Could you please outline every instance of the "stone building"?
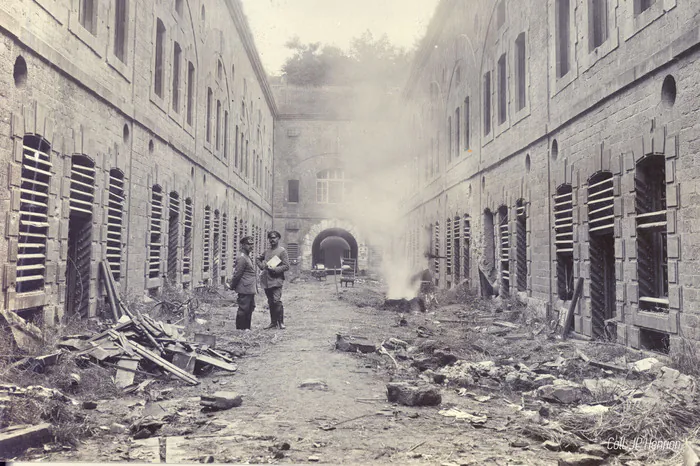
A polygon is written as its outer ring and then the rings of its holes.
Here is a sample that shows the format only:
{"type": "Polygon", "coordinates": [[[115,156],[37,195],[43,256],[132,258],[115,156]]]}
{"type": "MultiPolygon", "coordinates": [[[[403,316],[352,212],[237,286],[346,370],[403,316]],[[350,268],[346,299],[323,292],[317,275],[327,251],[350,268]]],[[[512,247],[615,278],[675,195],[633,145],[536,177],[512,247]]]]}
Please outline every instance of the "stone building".
{"type": "Polygon", "coordinates": [[[154,294],[168,284],[186,287],[219,283],[230,274],[240,235],[253,234],[261,251],[265,247],[264,234],[272,225],[273,130],[276,108],[239,0],[18,0],[0,3],[0,161],[0,202],[3,219],[0,223],[0,256],[3,262],[0,307],[26,317],[42,315],[49,324],[66,313],[93,316],[102,297],[99,281],[99,264],[106,260],[123,293],[154,294]]]}
{"type": "Polygon", "coordinates": [[[519,297],[544,311],[562,311],[568,307],[579,278],[583,279],[582,298],[575,309],[575,331],[590,337],[615,339],[632,347],[666,351],[682,337],[700,340],[700,251],[699,245],[700,129],[697,123],[700,107],[699,1],[672,0],[494,0],[482,1],[442,0],[420,48],[405,92],[407,121],[415,135],[411,157],[413,190],[405,197],[406,216],[414,226],[404,237],[406,250],[417,268],[425,263],[423,243],[436,258],[429,261],[442,288],[468,279],[472,289],[480,289],[480,274],[496,285],[501,295],[519,297]]]}
{"type": "Polygon", "coordinates": [[[309,270],[321,264],[328,268],[338,268],[342,258],[356,259],[359,271],[379,267],[380,254],[374,239],[376,234],[354,209],[362,204],[363,181],[370,171],[369,160],[381,160],[379,138],[390,131],[382,112],[374,111],[381,103],[374,99],[371,105],[364,102],[368,93],[356,88],[327,86],[323,87],[302,87],[280,84],[272,86],[279,112],[275,127],[275,166],[273,188],[275,227],[280,230],[294,266],[300,269],[309,270]]]}

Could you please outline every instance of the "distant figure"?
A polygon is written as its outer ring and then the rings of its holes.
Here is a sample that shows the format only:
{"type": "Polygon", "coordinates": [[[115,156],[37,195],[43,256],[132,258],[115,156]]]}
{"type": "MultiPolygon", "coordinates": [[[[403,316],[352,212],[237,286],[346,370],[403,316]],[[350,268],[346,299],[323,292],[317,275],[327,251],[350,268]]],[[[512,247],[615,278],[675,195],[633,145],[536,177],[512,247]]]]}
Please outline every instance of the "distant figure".
{"type": "Polygon", "coordinates": [[[433,275],[429,268],[425,268],[425,269],[419,272],[412,276],[411,280],[411,284],[415,286],[416,282],[420,282],[420,293],[431,293],[434,289],[434,282],[433,275]]]}
{"type": "Polygon", "coordinates": [[[229,288],[237,292],[237,297],[238,309],[236,317],[236,328],[243,330],[250,330],[252,317],[255,307],[255,295],[257,291],[256,269],[250,257],[250,253],[254,246],[254,239],[250,236],[245,236],[240,240],[241,252],[235,266],[234,272],[229,284],[229,288]]]}
{"type": "Polygon", "coordinates": [[[270,247],[264,253],[257,257],[257,264],[260,269],[264,271],[261,277],[261,285],[265,290],[270,310],[271,323],[265,329],[270,329],[274,328],[285,329],[284,320],[284,308],[281,300],[282,292],[282,287],[285,279],[284,272],[289,270],[290,266],[287,252],[284,247],[279,246],[279,241],[281,237],[280,233],[275,230],[268,232],[267,236],[270,247]]]}

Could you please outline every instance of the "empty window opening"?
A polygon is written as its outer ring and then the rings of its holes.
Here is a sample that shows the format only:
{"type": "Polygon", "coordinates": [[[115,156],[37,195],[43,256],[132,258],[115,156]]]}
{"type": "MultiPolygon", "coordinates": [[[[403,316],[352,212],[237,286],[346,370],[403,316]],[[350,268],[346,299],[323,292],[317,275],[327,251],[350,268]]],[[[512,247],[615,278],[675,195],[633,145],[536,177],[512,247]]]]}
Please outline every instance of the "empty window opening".
{"type": "Polygon", "coordinates": [[[461,220],[459,216],[455,216],[452,223],[453,235],[453,242],[452,251],[453,249],[454,283],[459,284],[461,277],[461,236],[460,232],[461,224],[461,220]]]}
{"type": "Polygon", "coordinates": [[[177,113],[179,113],[180,107],[180,81],[181,59],[181,54],[182,50],[178,42],[174,42],[173,61],[173,69],[172,92],[172,109],[177,113]]]}
{"type": "Polygon", "coordinates": [[[125,200],[125,185],[123,173],[118,169],[111,169],[109,176],[109,187],[107,213],[107,245],[106,258],[115,281],[119,281],[121,277],[121,268],[123,224],[123,212],[125,200]]]}
{"type": "Polygon", "coordinates": [[[654,4],[656,0],[634,0],[634,12],[635,16],[636,16],[649,9],[654,4]]]}
{"type": "Polygon", "coordinates": [[[71,159],[70,208],[68,232],[68,248],[66,274],[66,314],[71,315],[78,315],[82,317],[88,317],[89,311],[92,250],[92,228],[93,208],[95,197],[95,175],[94,162],[84,155],[74,155],[71,159]]]}
{"type": "Polygon", "coordinates": [[[80,0],[79,19],[79,23],[89,32],[93,35],[96,35],[97,17],[97,5],[95,0],[80,0]]]}
{"type": "Polygon", "coordinates": [[[288,180],[288,202],[293,203],[299,203],[299,180],[288,180]]]}
{"type": "Polygon", "coordinates": [[[183,242],[183,256],[182,263],[183,267],[182,270],[183,276],[189,276],[191,272],[192,244],[193,232],[193,206],[191,198],[187,198],[184,203],[183,242]]]}
{"type": "Polygon", "coordinates": [[[484,73],[483,86],[483,111],[484,131],[484,135],[488,135],[491,131],[491,72],[484,73]]]}
{"type": "Polygon", "coordinates": [[[464,137],[463,135],[464,143],[464,149],[469,151],[470,145],[470,107],[469,96],[464,101],[464,113],[463,117],[464,123],[464,137]]]}
{"type": "Polygon", "coordinates": [[[664,79],[662,86],[662,102],[666,108],[670,108],[675,104],[677,92],[676,83],[675,78],[671,75],[667,75],[664,79]]]}
{"type": "Polygon", "coordinates": [[[515,42],[515,75],[516,89],[515,93],[516,103],[516,110],[520,110],[524,108],[526,104],[526,98],[527,92],[526,87],[527,83],[526,78],[526,66],[527,60],[525,38],[525,32],[519,34],[515,42]]]}
{"type": "Polygon", "coordinates": [[[564,184],[558,188],[554,197],[555,233],[555,243],[557,267],[556,266],[557,286],[557,291],[560,299],[566,301],[572,299],[574,282],[573,271],[573,245],[574,241],[573,230],[573,194],[571,184],[564,184]]]}
{"type": "Polygon", "coordinates": [[[216,105],[216,117],[215,124],[216,122],[215,136],[215,146],[217,151],[220,150],[221,144],[220,146],[220,142],[221,114],[221,104],[220,100],[217,100],[216,105]]]}
{"type": "Polygon", "coordinates": [[[506,63],[506,55],[502,54],[498,61],[498,120],[499,124],[503,124],[506,120],[507,116],[507,86],[506,63]]]}
{"type": "Polygon", "coordinates": [[[115,25],[114,48],[114,54],[120,61],[124,62],[126,61],[127,41],[128,16],[127,13],[127,0],[115,0],[115,25]]]}
{"type": "Polygon", "coordinates": [[[451,117],[448,117],[447,121],[447,125],[446,129],[447,133],[447,141],[448,145],[447,152],[447,157],[448,163],[451,159],[453,154],[452,153],[452,121],[451,117]]]}
{"type": "Polygon", "coordinates": [[[16,292],[19,294],[43,290],[45,282],[45,266],[47,250],[48,224],[48,208],[49,188],[51,176],[50,147],[49,143],[40,137],[34,136],[25,136],[23,140],[23,153],[20,192],[18,254],[16,270],[16,292]]]}
{"type": "Polygon", "coordinates": [[[463,217],[463,230],[461,252],[462,250],[462,263],[463,277],[468,280],[470,276],[470,254],[471,232],[470,217],[466,213],[463,217]]]}
{"type": "Polygon", "coordinates": [[[317,203],[322,203],[335,204],[344,202],[346,187],[346,181],[344,175],[344,171],[341,169],[328,169],[317,173],[317,178],[316,193],[317,203]]]}
{"type": "Polygon", "coordinates": [[[211,127],[212,105],[213,94],[211,88],[207,88],[206,116],[206,142],[211,144],[211,127]]]}
{"type": "Polygon", "coordinates": [[[213,261],[212,268],[212,281],[214,284],[218,283],[219,272],[220,268],[220,214],[219,210],[215,210],[214,214],[213,229],[213,239],[212,252],[213,261]]]}
{"type": "Polygon", "coordinates": [[[18,56],[15,61],[13,72],[13,75],[15,86],[19,88],[23,87],[26,82],[27,76],[27,66],[26,62],[22,56],[18,56]]]}
{"type": "Polygon", "coordinates": [[[163,247],[162,240],[162,230],[163,208],[164,202],[162,188],[158,185],[153,185],[151,193],[151,207],[150,230],[149,246],[148,267],[148,278],[157,278],[160,276],[161,252],[163,247]]]}
{"type": "Polygon", "coordinates": [[[446,240],[445,244],[446,276],[446,284],[448,288],[451,286],[453,269],[452,267],[453,257],[453,235],[452,222],[449,216],[446,220],[445,227],[446,240]]]}
{"type": "Polygon", "coordinates": [[[183,4],[184,0],[175,0],[175,9],[177,14],[181,17],[182,17],[183,13],[183,4]]]}
{"type": "Polygon", "coordinates": [[[194,66],[192,62],[188,62],[188,68],[187,99],[186,118],[187,124],[191,126],[193,121],[193,113],[194,91],[194,87],[195,71],[194,66]]]}
{"type": "Polygon", "coordinates": [[[227,159],[228,147],[228,139],[229,135],[228,124],[228,111],[224,111],[223,133],[223,151],[222,155],[224,159],[227,159]]]}
{"type": "Polygon", "coordinates": [[[499,242],[500,252],[499,256],[501,284],[501,296],[507,296],[510,289],[510,236],[508,212],[508,208],[505,206],[501,206],[498,211],[499,217],[499,242]]]}
{"type": "Polygon", "coordinates": [[[527,258],[527,235],[526,222],[527,220],[525,200],[521,199],[516,202],[516,261],[517,287],[518,291],[527,291],[527,277],[528,273],[527,258]]]}
{"type": "Polygon", "coordinates": [[[589,0],[589,50],[592,51],[605,43],[608,37],[608,9],[607,0],[589,0]]]}
{"type": "Polygon", "coordinates": [[[658,154],[645,157],[637,164],[635,180],[636,205],[637,253],[638,279],[639,283],[639,306],[643,311],[668,312],[668,263],[667,240],[667,214],[665,172],[665,159],[663,155],[658,154]]]}
{"type": "Polygon", "coordinates": [[[221,83],[223,80],[223,66],[221,60],[218,60],[217,67],[217,80],[221,83]]]}
{"type": "Polygon", "coordinates": [[[454,123],[455,133],[455,157],[459,157],[460,153],[461,143],[461,112],[459,106],[455,111],[455,119],[454,123]]]}
{"type": "Polygon", "coordinates": [[[238,227],[238,217],[236,216],[233,220],[232,252],[233,262],[233,268],[235,266],[239,252],[239,243],[240,239],[238,227]]]}
{"type": "Polygon", "coordinates": [[[504,25],[506,17],[506,9],[505,0],[500,0],[497,6],[496,17],[497,23],[497,29],[499,29],[504,25]]]}
{"type": "Polygon", "coordinates": [[[208,273],[210,271],[211,263],[211,210],[210,206],[206,206],[204,210],[204,222],[203,255],[203,265],[202,269],[204,273],[208,273]]]}
{"type": "Polygon", "coordinates": [[[237,170],[239,163],[239,128],[237,124],[235,127],[235,138],[234,159],[234,166],[237,170]]]}
{"type": "Polygon", "coordinates": [[[589,181],[587,202],[589,226],[590,287],[592,319],[592,330],[594,338],[611,338],[605,332],[609,322],[614,318],[616,311],[615,245],[614,240],[614,203],[613,178],[612,173],[605,171],[598,173],[591,177],[589,181]]]}
{"type": "Polygon", "coordinates": [[[180,199],[178,193],[174,191],[172,191],[169,196],[168,240],[167,263],[167,277],[171,284],[175,284],[177,279],[178,265],[180,210],[180,199]]]}
{"type": "Polygon", "coordinates": [[[225,280],[226,271],[228,254],[228,216],[225,212],[222,216],[221,229],[221,250],[220,267],[222,274],[221,278],[225,280]]]}
{"type": "Polygon", "coordinates": [[[569,72],[570,66],[569,62],[570,32],[570,7],[569,0],[556,0],[556,58],[556,63],[557,77],[563,77],[569,72]]]}
{"type": "Polygon", "coordinates": [[[639,339],[640,349],[666,354],[670,353],[670,335],[666,333],[643,328],[639,328],[639,339]]]}
{"type": "Polygon", "coordinates": [[[154,91],[159,97],[163,98],[163,81],[164,51],[165,27],[162,21],[158,18],[156,29],[156,42],[155,59],[154,82],[154,91]]]}

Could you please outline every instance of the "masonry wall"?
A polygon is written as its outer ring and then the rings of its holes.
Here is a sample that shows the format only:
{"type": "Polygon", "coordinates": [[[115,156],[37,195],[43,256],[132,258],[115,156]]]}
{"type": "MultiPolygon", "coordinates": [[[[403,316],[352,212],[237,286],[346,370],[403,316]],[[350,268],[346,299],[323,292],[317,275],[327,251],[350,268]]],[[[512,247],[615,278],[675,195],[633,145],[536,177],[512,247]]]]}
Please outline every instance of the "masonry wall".
{"type": "Polygon", "coordinates": [[[179,12],[174,1],[126,1],[126,51],[122,59],[115,55],[115,1],[95,0],[96,26],[93,34],[79,22],[80,0],[27,0],[0,4],[0,116],[0,173],[0,197],[4,219],[0,224],[0,255],[3,261],[1,308],[27,315],[41,311],[49,323],[74,309],[66,309],[66,271],[72,266],[67,259],[72,155],[85,155],[95,164],[95,181],[90,262],[89,315],[94,315],[103,296],[98,282],[100,262],[107,257],[109,186],[109,170],[118,169],[123,175],[125,185],[119,287],[124,294],[156,293],[165,287],[169,240],[168,234],[169,196],[175,192],[179,199],[179,231],[176,243],[177,272],[170,284],[177,287],[219,282],[231,272],[236,249],[234,223],[241,222],[248,232],[260,231],[259,249],[264,248],[263,234],[272,227],[272,191],[274,104],[238,0],[183,1],[179,12]],[[38,136],[50,144],[51,173],[44,287],[30,293],[17,293],[18,242],[23,142],[24,136],[38,136]],[[204,207],[219,215],[220,229],[226,215],[228,228],[219,235],[219,262],[214,264],[212,237],[204,238],[204,207]],[[184,199],[191,199],[193,207],[191,273],[183,274],[184,199]],[[154,184],[163,192],[162,234],[158,254],[151,240],[154,184]],[[161,96],[155,91],[154,82],[157,21],[164,24],[161,96]],[[181,47],[180,75],[174,77],[174,42],[181,47]],[[212,250],[210,271],[203,272],[203,252],[206,242],[212,250]],[[216,147],[216,101],[221,105],[218,122],[219,143],[216,147]],[[207,89],[212,89],[212,110],[207,114],[207,89]],[[159,268],[154,277],[149,276],[149,258],[159,268]],[[188,90],[192,88],[191,117],[187,117],[188,90]],[[20,61],[26,62],[26,74],[16,72],[20,61]],[[195,68],[190,86],[188,62],[195,68]],[[207,117],[211,125],[209,142],[206,137],[207,117]],[[241,134],[248,151],[240,147],[241,134]],[[227,249],[221,251],[225,236],[227,249]]]}
{"type": "MultiPolygon", "coordinates": [[[[614,240],[614,312],[606,325],[612,329],[612,338],[630,346],[666,350],[684,337],[699,339],[696,228],[697,169],[698,59],[698,2],[655,1],[648,10],[635,14],[635,2],[608,2],[607,40],[593,48],[589,31],[589,2],[570,1],[569,42],[560,40],[556,0],[545,2],[509,2],[502,0],[469,5],[469,15],[464,2],[442,1],[417,57],[405,94],[405,104],[416,126],[414,177],[421,187],[406,198],[406,216],[419,226],[404,239],[417,267],[428,265],[422,255],[426,248],[435,249],[431,225],[468,214],[471,225],[469,287],[480,290],[479,269],[495,283],[503,284],[502,262],[490,259],[486,245],[492,239],[498,250],[499,231],[484,231],[484,211],[491,211],[498,226],[500,205],[509,211],[509,286],[498,291],[503,295],[515,295],[555,315],[568,307],[569,301],[558,296],[554,206],[556,190],[565,183],[573,187],[574,282],[583,277],[583,294],[576,311],[575,331],[588,336],[601,337],[594,329],[595,305],[592,288],[600,286],[592,272],[588,198],[592,175],[610,171],[613,181],[612,233],[614,240]],[[666,240],[668,275],[667,296],[660,297],[662,309],[650,312],[641,308],[639,286],[637,195],[635,189],[638,163],[656,154],[665,160],[666,240]],[[515,221],[518,198],[526,202],[527,287],[524,293],[517,289],[515,221]],[[517,99],[516,42],[523,33],[526,46],[524,106],[517,99]],[[455,150],[457,135],[448,118],[454,121],[457,108],[464,117],[467,97],[470,104],[470,145],[465,145],[462,125],[460,150],[455,150]],[[506,70],[505,119],[499,116],[499,58],[505,55],[506,70]],[[562,75],[558,43],[568,43],[570,71],[562,75]],[[490,71],[490,131],[485,130],[486,75],[490,71]],[[675,83],[673,99],[663,81],[675,83]]],[[[438,269],[440,286],[454,285],[457,276],[447,273],[447,260],[430,260],[429,265],[438,269]]],[[[440,228],[440,256],[447,254],[445,229],[440,228]]]]}

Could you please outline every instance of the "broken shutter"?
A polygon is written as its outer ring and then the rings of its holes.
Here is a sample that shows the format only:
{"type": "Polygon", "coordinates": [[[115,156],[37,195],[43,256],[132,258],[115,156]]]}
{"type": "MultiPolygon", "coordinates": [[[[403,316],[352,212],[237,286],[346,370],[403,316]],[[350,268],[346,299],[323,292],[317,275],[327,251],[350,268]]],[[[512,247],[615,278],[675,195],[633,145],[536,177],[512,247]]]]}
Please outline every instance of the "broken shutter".
{"type": "Polygon", "coordinates": [[[436,275],[439,275],[440,271],[439,262],[440,249],[439,244],[439,237],[440,233],[439,222],[436,222],[434,229],[434,256],[435,254],[434,263],[434,267],[436,275]]]}
{"type": "Polygon", "coordinates": [[[124,180],[124,175],[119,169],[111,169],[109,176],[109,189],[107,213],[107,253],[106,257],[114,280],[118,282],[121,276],[122,235],[123,221],[123,211],[125,199],[124,180]]]}
{"type": "Polygon", "coordinates": [[[445,227],[446,231],[446,273],[449,279],[452,272],[452,236],[451,219],[447,218],[445,227]]]}
{"type": "Polygon", "coordinates": [[[228,246],[228,217],[225,212],[222,217],[221,232],[221,257],[220,261],[221,265],[221,269],[225,274],[227,262],[228,246]]]}
{"type": "Polygon", "coordinates": [[[76,155],[72,157],[70,192],[70,208],[71,214],[76,213],[91,215],[94,202],[95,170],[91,161],[85,156],[76,155]]]}
{"type": "Polygon", "coordinates": [[[612,234],[614,226],[614,204],[613,181],[612,173],[608,172],[602,172],[591,179],[592,183],[588,187],[588,198],[587,202],[588,208],[589,234],[612,234]]]}
{"type": "Polygon", "coordinates": [[[203,253],[203,272],[205,273],[209,272],[210,268],[210,264],[211,258],[210,254],[211,230],[211,210],[210,206],[206,206],[204,213],[204,230],[203,253]]]}
{"type": "Polygon", "coordinates": [[[526,209],[524,199],[519,199],[516,204],[516,257],[517,285],[518,291],[526,291],[527,287],[527,243],[526,220],[526,209]]]}
{"type": "Polygon", "coordinates": [[[191,262],[192,240],[193,218],[193,210],[191,197],[185,200],[184,213],[184,224],[183,247],[183,275],[190,275],[191,271],[191,262]]]}
{"type": "Polygon", "coordinates": [[[462,248],[463,254],[463,276],[468,279],[470,272],[470,246],[471,236],[470,219],[469,215],[464,214],[463,219],[463,244],[462,248]]]}
{"type": "Polygon", "coordinates": [[[212,272],[214,284],[218,281],[219,271],[219,262],[220,258],[219,255],[220,225],[220,213],[218,209],[214,212],[213,235],[212,257],[213,256],[212,272]]]}
{"type": "Polygon", "coordinates": [[[168,277],[173,284],[177,277],[177,264],[179,237],[180,209],[180,202],[178,193],[173,191],[169,196],[169,211],[168,244],[168,252],[167,263],[168,277]]]}
{"type": "Polygon", "coordinates": [[[45,280],[45,268],[48,227],[48,205],[51,162],[49,157],[50,145],[40,137],[32,136],[25,136],[23,140],[23,152],[20,193],[20,209],[18,253],[16,272],[16,293],[22,293],[36,291],[43,289],[45,280]]]}
{"type": "Polygon", "coordinates": [[[510,239],[507,207],[504,206],[499,209],[499,220],[500,242],[500,252],[501,276],[503,287],[503,291],[507,292],[510,287],[509,254],[510,252],[510,239]]]}
{"type": "Polygon", "coordinates": [[[160,273],[161,254],[162,244],[162,228],[163,206],[163,196],[161,187],[155,184],[152,188],[151,211],[150,234],[148,268],[148,278],[157,278],[160,273]]]}
{"type": "Polygon", "coordinates": [[[459,283],[461,274],[460,263],[460,219],[458,216],[453,219],[453,245],[454,267],[454,273],[455,281],[459,283]]]}

